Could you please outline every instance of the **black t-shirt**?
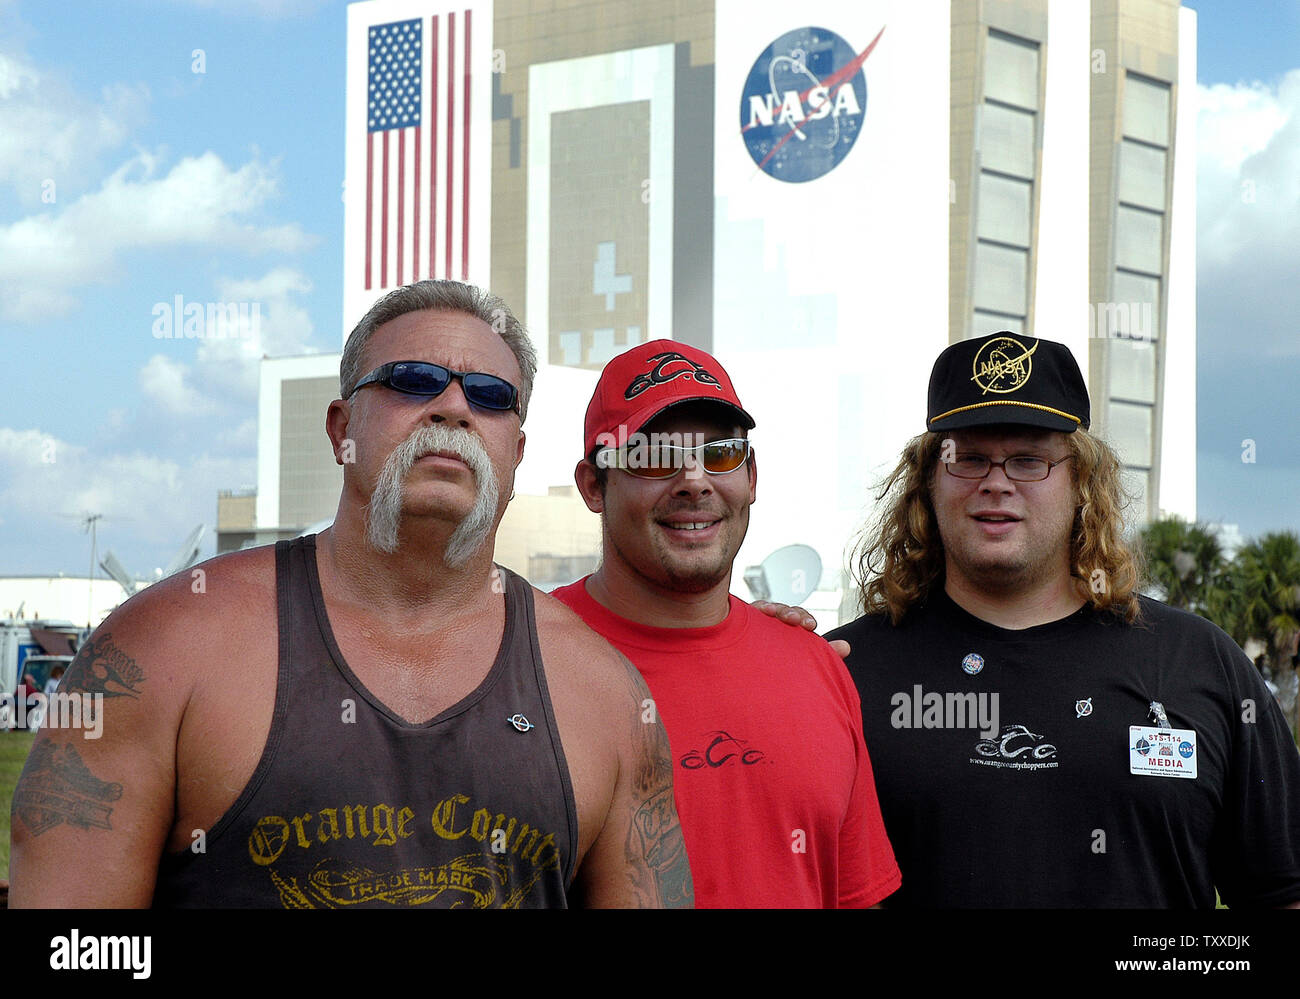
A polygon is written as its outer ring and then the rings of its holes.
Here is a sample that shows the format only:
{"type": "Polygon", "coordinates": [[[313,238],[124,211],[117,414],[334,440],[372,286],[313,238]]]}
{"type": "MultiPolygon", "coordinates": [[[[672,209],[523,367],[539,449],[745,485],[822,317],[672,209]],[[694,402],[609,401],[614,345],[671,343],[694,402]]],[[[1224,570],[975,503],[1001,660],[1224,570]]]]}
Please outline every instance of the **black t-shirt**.
{"type": "Polygon", "coordinates": [[[847,665],[860,691],[864,728],[885,824],[903,874],[902,888],[885,904],[922,907],[1214,907],[1216,887],[1229,906],[1277,906],[1300,899],[1300,755],[1274,699],[1243,652],[1216,625],[1145,597],[1136,626],[1086,607],[1065,619],[1023,630],[1001,629],[966,613],[940,589],[894,628],[883,614],[864,617],[827,635],[852,643],[847,665]],[[1171,730],[1193,730],[1195,739],[1143,742],[1130,726],[1158,726],[1151,702],[1163,704],[1171,730]],[[1187,773],[1194,760],[1196,777],[1130,773],[1149,756],[1173,771],[1187,773]]]}

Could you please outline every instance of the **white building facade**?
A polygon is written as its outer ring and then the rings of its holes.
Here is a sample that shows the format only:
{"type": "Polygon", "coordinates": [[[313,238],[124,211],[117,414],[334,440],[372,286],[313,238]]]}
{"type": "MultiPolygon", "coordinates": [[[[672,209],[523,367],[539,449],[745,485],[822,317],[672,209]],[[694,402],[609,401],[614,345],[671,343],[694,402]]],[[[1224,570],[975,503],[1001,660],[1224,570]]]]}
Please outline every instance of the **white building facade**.
{"type": "MultiPolygon", "coordinates": [[[[756,424],[759,494],[732,588],[747,597],[740,569],[793,542],[812,545],[826,567],[817,604],[836,608],[852,537],[874,510],[874,487],[924,423],[926,387],[932,361],[949,342],[1002,330],[1066,342],[1089,380],[1094,428],[1120,451],[1139,523],[1164,512],[1195,519],[1195,13],[1171,0],[812,0],[794,7],[769,0],[730,0],[650,6],[622,0],[579,2],[541,13],[522,0],[446,4],[369,0],[348,7],[344,336],[384,291],[416,279],[446,276],[492,287],[529,328],[541,358],[516,490],[560,505],[581,503],[566,487],[581,453],[582,418],[602,363],[634,343],[667,337],[710,349],[728,370],[756,424]]],[[[328,357],[264,361],[256,528],[286,534],[333,513],[340,479],[323,432],[328,357]],[[314,407],[320,445],[309,458],[291,440],[289,399],[314,407]]],[[[552,546],[530,537],[531,556],[576,557],[571,544],[552,546]]]]}

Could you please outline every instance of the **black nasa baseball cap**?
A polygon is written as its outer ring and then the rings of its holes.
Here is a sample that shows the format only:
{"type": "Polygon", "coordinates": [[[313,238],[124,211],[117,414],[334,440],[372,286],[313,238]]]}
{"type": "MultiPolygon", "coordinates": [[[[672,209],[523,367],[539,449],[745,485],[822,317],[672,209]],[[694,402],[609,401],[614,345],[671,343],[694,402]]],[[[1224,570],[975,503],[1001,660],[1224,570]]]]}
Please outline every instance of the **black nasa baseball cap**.
{"type": "Polygon", "coordinates": [[[1090,401],[1081,371],[1069,349],[1064,344],[1005,331],[956,343],[943,350],[934,364],[928,389],[927,430],[940,431],[995,424],[1021,424],[1070,433],[1090,425],[1090,401]]]}

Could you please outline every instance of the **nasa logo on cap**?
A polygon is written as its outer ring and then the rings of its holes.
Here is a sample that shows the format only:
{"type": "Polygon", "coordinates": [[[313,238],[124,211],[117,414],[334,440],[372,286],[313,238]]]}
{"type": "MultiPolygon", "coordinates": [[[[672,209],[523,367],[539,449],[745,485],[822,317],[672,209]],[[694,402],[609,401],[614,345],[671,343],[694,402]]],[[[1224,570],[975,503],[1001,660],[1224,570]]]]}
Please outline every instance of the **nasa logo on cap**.
{"type": "Polygon", "coordinates": [[[981,672],[985,664],[985,660],[981,655],[972,652],[963,659],[961,666],[964,672],[972,676],[981,672]]]}
{"type": "Polygon", "coordinates": [[[1036,343],[1029,347],[1012,337],[1003,335],[991,338],[983,343],[977,352],[972,365],[972,381],[986,394],[990,392],[1004,394],[1016,391],[1027,383],[1032,373],[1032,358],[1040,344],[1036,343]]]}
{"type": "Polygon", "coordinates": [[[750,155],[759,168],[777,180],[794,183],[816,180],[836,167],[853,147],[862,129],[867,103],[867,86],[862,66],[883,33],[884,27],[860,54],[836,32],[810,25],[784,33],[759,54],[745,82],[740,100],[740,131],[750,155]]]}
{"type": "Polygon", "coordinates": [[[997,424],[1027,425],[1068,433],[1090,427],[1090,401],[1080,368],[1066,344],[1005,332],[958,342],[942,351],[933,366],[927,396],[927,430],[938,432],[997,424]]]}

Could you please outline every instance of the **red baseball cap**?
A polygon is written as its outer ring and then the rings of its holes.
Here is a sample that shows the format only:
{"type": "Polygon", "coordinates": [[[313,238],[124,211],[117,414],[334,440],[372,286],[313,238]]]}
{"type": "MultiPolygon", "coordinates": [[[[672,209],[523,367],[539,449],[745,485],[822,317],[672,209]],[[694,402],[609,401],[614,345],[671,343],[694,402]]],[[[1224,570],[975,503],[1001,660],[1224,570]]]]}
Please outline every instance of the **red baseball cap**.
{"type": "Polygon", "coordinates": [[[742,407],[728,374],[714,357],[704,351],[684,343],[662,339],[641,344],[612,359],[604,368],[586,412],[584,431],[585,455],[590,456],[598,446],[623,446],[626,438],[668,408],[685,402],[704,401],[721,403],[733,409],[746,430],[753,428],[756,422],[742,407]]]}

